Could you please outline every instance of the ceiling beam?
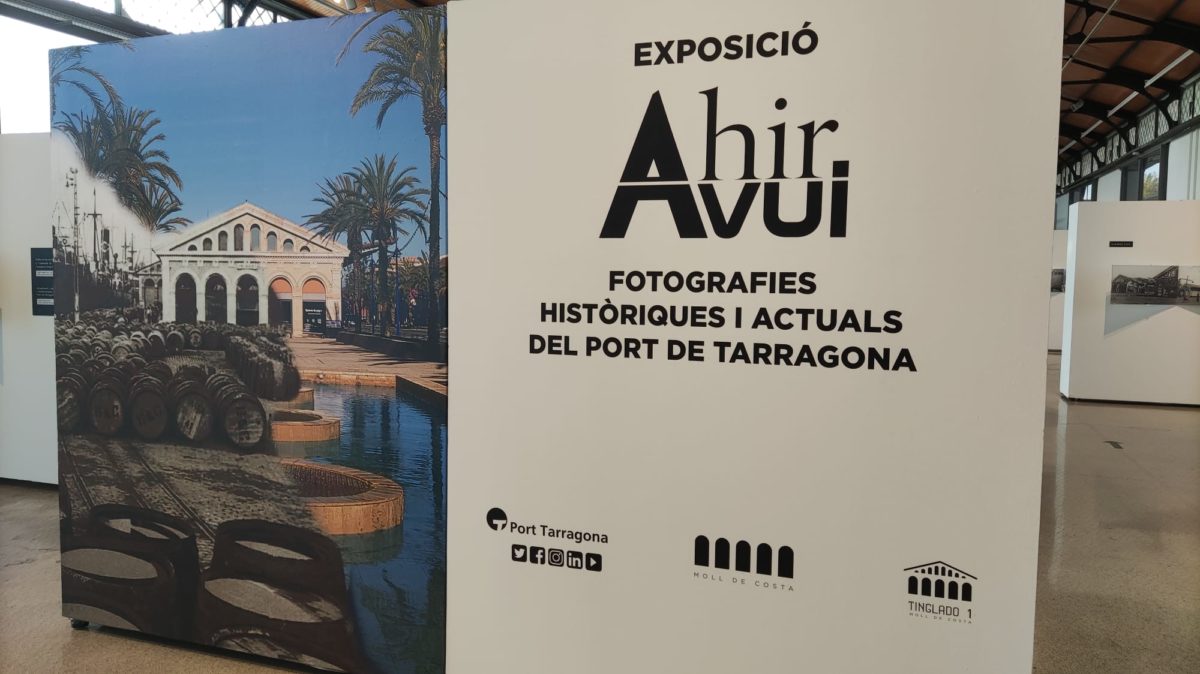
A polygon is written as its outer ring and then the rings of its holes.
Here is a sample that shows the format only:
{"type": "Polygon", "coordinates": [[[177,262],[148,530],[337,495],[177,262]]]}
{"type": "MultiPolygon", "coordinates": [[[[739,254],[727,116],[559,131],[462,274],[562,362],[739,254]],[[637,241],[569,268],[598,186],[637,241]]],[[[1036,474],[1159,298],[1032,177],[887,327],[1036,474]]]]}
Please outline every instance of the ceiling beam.
{"type": "Polygon", "coordinates": [[[1070,104],[1068,109],[1061,111],[1063,115],[1072,113],[1082,115],[1106,122],[1112,117],[1126,122],[1135,122],[1138,118],[1137,114],[1123,109],[1110,113],[1111,106],[1087,98],[1069,99],[1063,96],[1063,100],[1070,104]]]}
{"type": "MultiPolygon", "coordinates": [[[[1172,44],[1194,51],[1200,51],[1200,26],[1180,22],[1172,20],[1167,20],[1151,25],[1149,30],[1143,34],[1095,37],[1089,39],[1089,44],[1100,44],[1154,41],[1172,44]]],[[[1083,39],[1077,35],[1071,35],[1064,38],[1064,44],[1079,44],[1083,39]]]]}
{"type": "Polygon", "coordinates": [[[1113,9],[1110,12],[1108,7],[1094,5],[1088,0],[1065,0],[1065,5],[1078,7],[1084,9],[1087,13],[1089,18],[1093,13],[1103,13],[1107,11],[1109,16],[1136,23],[1147,26],[1152,26],[1156,23],[1154,20],[1130,14],[1113,9]]]}
{"type": "Polygon", "coordinates": [[[4,16],[96,42],[111,42],[135,38],[169,34],[167,31],[107,12],[93,9],[65,0],[0,0],[0,16],[4,16]]]}

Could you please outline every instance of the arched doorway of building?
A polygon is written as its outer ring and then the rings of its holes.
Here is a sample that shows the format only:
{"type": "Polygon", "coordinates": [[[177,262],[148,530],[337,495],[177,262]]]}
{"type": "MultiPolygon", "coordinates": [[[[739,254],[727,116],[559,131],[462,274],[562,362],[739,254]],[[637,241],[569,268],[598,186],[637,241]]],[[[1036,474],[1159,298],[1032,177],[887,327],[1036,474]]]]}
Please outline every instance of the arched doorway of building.
{"type": "Polygon", "coordinates": [[[305,332],[324,332],[326,316],[325,285],[320,279],[310,278],[303,283],[303,319],[305,332]]]}
{"type": "Polygon", "coordinates": [[[286,326],[288,330],[287,334],[291,334],[292,314],[292,297],[293,289],[291,283],[286,279],[281,277],[273,280],[270,284],[268,298],[268,323],[272,326],[286,326]]]}
{"type": "Polygon", "coordinates": [[[237,282],[236,301],[236,324],[244,326],[257,325],[259,321],[259,291],[258,282],[252,275],[247,274],[240,276],[237,282]]]}
{"type": "Polygon", "coordinates": [[[213,274],[206,280],[205,295],[205,322],[228,323],[228,299],[225,279],[220,274],[213,274]]]}
{"type": "Polygon", "coordinates": [[[143,306],[150,307],[154,305],[160,301],[159,293],[154,280],[150,278],[146,278],[143,282],[142,296],[143,302],[143,306]]]}
{"type": "Polygon", "coordinates": [[[197,294],[195,280],[188,274],[182,274],[176,279],[175,290],[175,321],[182,323],[195,323],[197,319],[197,294]]]}

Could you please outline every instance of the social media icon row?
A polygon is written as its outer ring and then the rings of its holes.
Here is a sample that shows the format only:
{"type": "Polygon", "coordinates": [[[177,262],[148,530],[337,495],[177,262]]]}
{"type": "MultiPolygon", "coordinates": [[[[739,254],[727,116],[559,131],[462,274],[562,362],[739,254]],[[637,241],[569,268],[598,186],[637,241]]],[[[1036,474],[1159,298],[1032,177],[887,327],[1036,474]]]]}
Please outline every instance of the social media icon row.
{"type": "Polygon", "coordinates": [[[578,551],[557,549],[516,544],[512,546],[512,561],[517,562],[545,565],[597,572],[602,571],[603,567],[602,555],[597,553],[585,553],[578,551]]]}

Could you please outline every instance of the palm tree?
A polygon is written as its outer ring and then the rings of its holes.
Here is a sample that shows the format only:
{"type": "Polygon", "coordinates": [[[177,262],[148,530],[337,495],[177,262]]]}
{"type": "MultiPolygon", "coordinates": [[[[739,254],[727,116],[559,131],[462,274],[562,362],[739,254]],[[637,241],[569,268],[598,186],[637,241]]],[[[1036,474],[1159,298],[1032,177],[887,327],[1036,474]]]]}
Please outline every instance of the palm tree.
{"type": "Polygon", "coordinates": [[[150,183],[165,191],[173,198],[177,198],[171,187],[182,188],[180,176],[169,164],[169,155],[156,145],[167,137],[154,129],[162,122],[154,115],[154,110],[144,110],[133,107],[110,108],[111,134],[107,151],[109,157],[108,168],[111,172],[107,178],[113,186],[123,204],[129,207],[137,198],[140,186],[144,183],[150,183]]]}
{"type": "Polygon", "coordinates": [[[133,202],[129,207],[136,216],[141,224],[151,231],[164,232],[174,231],[178,227],[185,227],[192,223],[189,219],[176,215],[182,208],[181,202],[169,191],[151,182],[143,182],[140,187],[133,202]]]}
{"type": "Polygon", "coordinates": [[[376,155],[371,159],[365,159],[350,172],[355,184],[353,207],[361,212],[365,229],[370,232],[371,246],[376,248],[379,284],[376,299],[380,307],[381,334],[385,335],[391,322],[393,300],[387,294],[390,249],[400,237],[411,233],[401,225],[407,222],[417,229],[425,229],[427,204],[423,199],[429,196],[429,190],[419,187],[420,181],[413,173],[416,169],[412,166],[399,170],[396,156],[388,159],[383,155],[376,155]]]}
{"type": "Polygon", "coordinates": [[[105,165],[107,140],[111,133],[111,125],[106,108],[100,108],[94,115],[86,116],[81,113],[66,114],[64,119],[55,124],[55,129],[65,134],[75,147],[85,170],[90,176],[99,178],[110,173],[105,165]]]}
{"type": "MultiPolygon", "coordinates": [[[[173,203],[182,206],[174,190],[182,187],[181,177],[169,164],[169,155],[158,146],[167,137],[154,129],[161,123],[151,110],[109,104],[96,110],[92,115],[69,114],[54,127],[64,133],[76,147],[84,167],[91,176],[107,183],[113,188],[122,204],[129,209],[146,211],[146,204],[158,201],[161,207],[173,203]]],[[[147,226],[156,227],[159,220],[154,218],[147,226]]]]}
{"type": "MultiPolygon", "coordinates": [[[[350,114],[355,115],[368,105],[379,104],[376,125],[380,128],[388,111],[400,100],[411,97],[421,101],[424,131],[428,139],[430,171],[429,230],[429,277],[427,338],[432,349],[440,343],[440,316],[437,291],[440,268],[440,210],[441,136],[446,123],[446,57],[445,10],[441,6],[423,10],[406,12],[401,16],[408,29],[404,30],[400,25],[386,25],[364,44],[362,51],[378,55],[380,59],[354,97],[350,114]]],[[[339,56],[339,60],[354,39],[381,15],[375,15],[356,30],[339,56]]]]}
{"type": "MultiPolygon", "coordinates": [[[[57,93],[60,85],[69,85],[79,90],[89,99],[96,110],[102,110],[107,104],[117,108],[123,105],[121,97],[106,77],[97,71],[84,65],[82,60],[90,48],[85,46],[77,46],[55,50],[50,56],[50,89],[52,113],[57,113],[57,93]],[[98,86],[107,97],[107,102],[103,99],[93,85],[98,86]]],[[[124,43],[129,48],[133,48],[128,43],[124,43]]]]}
{"type": "Polygon", "coordinates": [[[364,201],[357,193],[358,187],[350,173],[344,173],[328,179],[318,186],[321,195],[313,200],[324,207],[320,212],[306,216],[305,224],[314,230],[314,236],[334,240],[340,237],[345,237],[353,268],[353,283],[352,294],[355,302],[356,330],[361,327],[359,319],[364,301],[362,282],[362,252],[366,231],[365,224],[365,215],[359,205],[364,201]]]}

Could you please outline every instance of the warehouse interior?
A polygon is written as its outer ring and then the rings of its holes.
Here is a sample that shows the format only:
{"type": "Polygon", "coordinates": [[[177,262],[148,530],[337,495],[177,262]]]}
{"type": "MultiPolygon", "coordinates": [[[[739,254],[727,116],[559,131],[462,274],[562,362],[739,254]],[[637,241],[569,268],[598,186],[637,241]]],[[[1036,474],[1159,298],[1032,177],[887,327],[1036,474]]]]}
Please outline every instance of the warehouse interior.
{"type": "MultiPolygon", "coordinates": [[[[1196,346],[1200,274],[1200,246],[1195,245],[1200,199],[1200,2],[1189,0],[1064,0],[1056,185],[1046,185],[1046,201],[1053,191],[1053,247],[1046,251],[1047,358],[1041,508],[1033,671],[1051,673],[1200,672],[1200,359],[1196,346]],[[1126,294],[1157,298],[1135,310],[1090,305],[1080,289],[1086,269],[1099,276],[1124,263],[1114,256],[1093,264],[1079,251],[1166,228],[1160,270],[1140,261],[1095,295],[1126,294]],[[1160,317],[1170,328],[1157,342],[1138,335],[1160,317]],[[1106,230],[1093,242],[1080,233],[1080,222],[1106,230]],[[1099,346],[1080,326],[1087,324],[1110,340],[1099,346]],[[1134,365],[1116,367],[1117,341],[1134,365]]],[[[31,404],[30,382],[41,380],[51,399],[55,364],[49,318],[29,317],[28,240],[0,216],[3,280],[0,287],[0,579],[0,672],[106,671],[236,672],[293,671],[275,661],[180,645],[109,629],[72,630],[59,611],[59,519],[53,406],[31,404]]],[[[49,132],[46,51],[55,48],[193,31],[234,30],[274,23],[442,4],[441,0],[206,0],[172,3],[144,0],[0,0],[0,132],[6,135],[49,132]]]]}

